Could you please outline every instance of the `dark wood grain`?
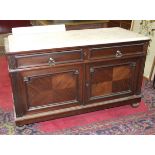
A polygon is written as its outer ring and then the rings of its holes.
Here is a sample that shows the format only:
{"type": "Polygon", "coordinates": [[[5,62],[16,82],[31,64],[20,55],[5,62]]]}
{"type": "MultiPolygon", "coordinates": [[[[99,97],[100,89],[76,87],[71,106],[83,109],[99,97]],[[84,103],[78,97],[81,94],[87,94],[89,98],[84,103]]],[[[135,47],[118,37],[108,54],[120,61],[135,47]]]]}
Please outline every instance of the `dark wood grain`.
{"type": "Polygon", "coordinates": [[[101,23],[97,23],[85,24],[87,23],[83,24],[69,25],[70,24],[66,25],[65,24],[66,30],[75,30],[88,29],[101,28],[107,28],[108,26],[108,22],[103,22],[101,23]]]}
{"type": "Polygon", "coordinates": [[[119,98],[122,96],[126,96],[134,94],[135,77],[139,75],[135,72],[137,63],[137,59],[122,59],[124,60],[119,60],[104,62],[105,61],[101,62],[92,63],[89,65],[87,65],[87,98],[89,103],[92,103],[96,101],[110,100],[115,98],[119,98]]]}
{"type": "Polygon", "coordinates": [[[102,47],[97,48],[93,48],[89,49],[90,51],[90,59],[95,59],[112,58],[116,57],[117,51],[120,51],[121,52],[123,57],[128,56],[135,54],[142,54],[143,50],[143,44],[141,43],[139,44],[133,44],[116,46],[117,45],[111,46],[106,46],[106,45],[102,47]]]}
{"type": "Polygon", "coordinates": [[[82,50],[73,50],[71,51],[65,51],[49,52],[45,51],[44,53],[33,54],[25,55],[16,55],[15,57],[16,63],[16,67],[19,68],[31,67],[45,65],[49,65],[50,58],[52,58],[54,61],[55,62],[54,65],[62,63],[66,63],[73,62],[82,61],[83,59],[83,54],[82,50]]]}
{"type": "Polygon", "coordinates": [[[121,106],[129,104],[136,104],[140,102],[141,101],[141,97],[139,96],[133,96],[131,97],[126,97],[122,98],[124,97],[115,100],[115,99],[108,101],[95,103],[88,105],[82,106],[78,106],[70,108],[66,108],[59,110],[55,110],[53,111],[49,109],[48,111],[38,113],[28,114],[22,117],[17,117],[16,120],[16,125],[20,126],[26,124],[28,124],[36,122],[45,121],[49,120],[54,119],[65,117],[82,114],[85,113],[91,112],[104,109],[111,108],[119,106],[121,106]]]}
{"type": "Polygon", "coordinates": [[[11,33],[12,32],[12,28],[21,27],[32,26],[31,21],[29,20],[0,20],[0,34],[11,33]]]}
{"type": "Polygon", "coordinates": [[[119,27],[124,28],[130,30],[131,26],[132,20],[110,20],[108,24],[108,27],[119,27]]]}
{"type": "Polygon", "coordinates": [[[141,87],[148,41],[136,41],[134,42],[117,43],[102,45],[91,45],[76,47],[70,47],[55,49],[48,49],[8,53],[9,69],[12,85],[12,86],[16,116],[16,124],[21,125],[58,118],[84,113],[107,108],[129,104],[135,106],[141,100],[141,87]],[[49,65],[49,58],[55,58],[55,65],[49,65]],[[115,56],[117,51],[121,51],[122,55],[119,57],[115,56]]]}

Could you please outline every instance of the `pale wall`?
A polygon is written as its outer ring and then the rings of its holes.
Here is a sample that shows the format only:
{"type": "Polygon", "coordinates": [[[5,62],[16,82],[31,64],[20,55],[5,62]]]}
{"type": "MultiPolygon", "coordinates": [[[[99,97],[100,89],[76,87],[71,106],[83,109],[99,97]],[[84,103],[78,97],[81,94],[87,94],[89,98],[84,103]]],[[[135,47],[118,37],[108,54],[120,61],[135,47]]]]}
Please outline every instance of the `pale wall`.
{"type": "MultiPolygon", "coordinates": [[[[146,60],[144,72],[144,76],[148,78],[149,78],[149,77],[151,70],[151,69],[153,62],[155,54],[155,32],[152,38],[152,41],[150,42],[150,46],[149,46],[146,60]]],[[[133,31],[138,32],[139,32],[140,28],[140,24],[139,26],[140,22],[140,20],[135,20],[133,24],[133,31]]]]}

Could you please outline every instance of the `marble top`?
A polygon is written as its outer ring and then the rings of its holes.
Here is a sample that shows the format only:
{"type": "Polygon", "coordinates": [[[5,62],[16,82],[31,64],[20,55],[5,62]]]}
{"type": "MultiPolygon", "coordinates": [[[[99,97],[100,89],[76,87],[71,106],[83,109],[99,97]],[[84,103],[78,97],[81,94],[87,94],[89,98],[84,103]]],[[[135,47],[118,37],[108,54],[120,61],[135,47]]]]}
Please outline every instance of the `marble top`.
{"type": "Polygon", "coordinates": [[[6,40],[6,52],[18,52],[36,50],[46,49],[57,48],[69,47],[80,46],[92,45],[103,44],[114,43],[125,42],[134,41],[145,40],[149,40],[150,38],[134,32],[117,27],[113,27],[115,28],[103,28],[93,29],[75,30],[60,32],[39,33],[27,34],[23,34],[9,35],[7,39],[6,40]]]}

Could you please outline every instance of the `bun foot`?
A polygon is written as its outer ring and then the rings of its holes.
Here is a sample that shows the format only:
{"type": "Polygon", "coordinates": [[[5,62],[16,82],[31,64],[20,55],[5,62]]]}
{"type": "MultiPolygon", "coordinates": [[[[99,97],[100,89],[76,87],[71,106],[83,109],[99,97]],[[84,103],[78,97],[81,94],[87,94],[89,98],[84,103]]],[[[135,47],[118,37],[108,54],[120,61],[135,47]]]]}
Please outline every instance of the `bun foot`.
{"type": "Polygon", "coordinates": [[[130,105],[134,108],[138,107],[140,104],[138,103],[133,103],[130,105]]]}
{"type": "Polygon", "coordinates": [[[20,125],[16,126],[16,128],[21,130],[22,128],[22,130],[27,126],[25,125],[20,125]]]}

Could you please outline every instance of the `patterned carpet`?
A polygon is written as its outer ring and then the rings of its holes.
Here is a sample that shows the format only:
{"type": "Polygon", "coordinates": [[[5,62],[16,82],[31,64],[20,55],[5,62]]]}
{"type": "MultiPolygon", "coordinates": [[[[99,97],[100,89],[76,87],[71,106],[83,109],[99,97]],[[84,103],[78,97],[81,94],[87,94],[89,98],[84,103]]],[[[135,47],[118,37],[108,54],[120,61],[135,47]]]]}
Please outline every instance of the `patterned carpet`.
{"type": "Polygon", "coordinates": [[[59,131],[52,134],[57,134],[76,135],[141,135],[145,134],[146,135],[155,134],[155,111],[151,111],[147,114],[148,113],[137,114],[139,115],[130,116],[118,119],[110,120],[112,121],[106,120],[108,121],[102,121],[84,126],[68,129],[61,131],[59,131]]]}
{"type": "Polygon", "coordinates": [[[153,105],[155,102],[155,89],[152,88],[152,82],[144,81],[143,85],[142,90],[143,101],[147,104],[149,110],[146,112],[142,112],[118,118],[111,119],[109,120],[102,120],[100,121],[74,127],[64,129],[53,132],[45,132],[39,129],[38,127],[38,123],[22,126],[24,127],[16,127],[14,123],[13,110],[8,112],[5,111],[0,108],[0,134],[7,134],[11,135],[15,134],[26,135],[35,135],[39,134],[58,135],[58,134],[65,135],[146,135],[155,134],[155,107],[154,109],[153,105]]]}

